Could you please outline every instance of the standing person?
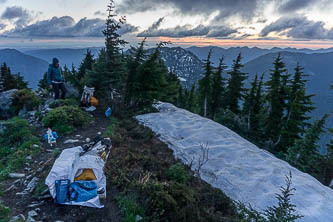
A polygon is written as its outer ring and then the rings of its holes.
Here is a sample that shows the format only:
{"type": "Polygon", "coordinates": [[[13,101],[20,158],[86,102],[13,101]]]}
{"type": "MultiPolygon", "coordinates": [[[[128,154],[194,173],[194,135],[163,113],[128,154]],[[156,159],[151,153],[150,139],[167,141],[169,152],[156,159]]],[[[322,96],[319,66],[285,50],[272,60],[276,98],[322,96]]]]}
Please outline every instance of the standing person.
{"type": "Polygon", "coordinates": [[[64,99],[66,94],[66,89],[64,83],[64,78],[62,70],[60,66],[59,65],[59,61],[57,58],[53,58],[52,64],[49,65],[47,76],[47,80],[49,88],[54,90],[55,96],[55,100],[59,99],[59,91],[61,91],[61,99],[64,99]]]}

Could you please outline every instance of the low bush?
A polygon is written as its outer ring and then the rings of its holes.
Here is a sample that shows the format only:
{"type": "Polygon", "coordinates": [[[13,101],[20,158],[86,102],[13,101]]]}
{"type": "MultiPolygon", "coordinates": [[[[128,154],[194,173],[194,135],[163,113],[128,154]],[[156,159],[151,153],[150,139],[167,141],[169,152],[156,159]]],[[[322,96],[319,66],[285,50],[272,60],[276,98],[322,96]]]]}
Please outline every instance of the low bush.
{"type": "Polygon", "coordinates": [[[176,164],[172,166],[168,169],[168,173],[167,174],[169,179],[172,180],[176,181],[176,182],[184,184],[185,183],[188,181],[189,177],[183,165],[179,163],[176,164]]]}
{"type": "Polygon", "coordinates": [[[0,180],[5,178],[8,174],[17,169],[23,166],[28,155],[32,155],[33,156],[39,153],[40,147],[40,142],[38,138],[33,135],[34,129],[31,128],[26,120],[16,117],[9,120],[2,122],[6,127],[0,138],[0,180]]]}
{"type": "Polygon", "coordinates": [[[73,98],[69,98],[65,99],[55,100],[54,102],[50,103],[49,108],[56,108],[62,106],[79,106],[79,101],[77,99],[73,98]]]}
{"type": "Polygon", "coordinates": [[[20,89],[22,90],[18,90],[13,96],[12,103],[12,108],[15,114],[18,114],[20,110],[24,108],[28,111],[31,111],[37,108],[40,104],[40,99],[29,89],[20,89]]]}
{"type": "Polygon", "coordinates": [[[11,209],[5,206],[0,202],[0,222],[1,222],[9,221],[9,217],[8,219],[9,214],[11,211],[11,209]]]}
{"type": "Polygon", "coordinates": [[[66,134],[71,132],[76,128],[82,127],[88,124],[93,118],[87,113],[83,111],[79,108],[74,106],[62,106],[56,108],[52,110],[47,114],[43,120],[44,125],[45,127],[49,127],[56,131],[60,134],[66,134]]]}
{"type": "Polygon", "coordinates": [[[116,197],[117,204],[120,209],[122,214],[124,218],[124,222],[132,222],[143,221],[144,212],[143,208],[139,205],[136,199],[136,198],[130,196],[120,195],[116,197]]]}
{"type": "Polygon", "coordinates": [[[109,137],[111,138],[113,133],[114,133],[115,128],[118,126],[118,120],[116,118],[112,117],[108,118],[111,120],[111,123],[103,134],[104,137],[109,137]]]}

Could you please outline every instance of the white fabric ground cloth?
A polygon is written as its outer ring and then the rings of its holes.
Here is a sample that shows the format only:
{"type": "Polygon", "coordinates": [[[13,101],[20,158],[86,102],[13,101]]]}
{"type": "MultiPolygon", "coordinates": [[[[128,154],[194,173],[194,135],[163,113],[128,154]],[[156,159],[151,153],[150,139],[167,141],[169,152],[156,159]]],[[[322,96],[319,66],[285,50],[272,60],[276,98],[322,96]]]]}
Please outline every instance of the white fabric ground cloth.
{"type": "MultiPolygon", "coordinates": [[[[76,147],[63,150],[62,152],[55,162],[47,178],[46,179],[45,183],[49,188],[50,193],[54,199],[56,196],[55,180],[68,179],[72,182],[74,182],[75,175],[78,171],[78,170],[87,168],[92,169],[97,179],[93,182],[96,182],[98,188],[103,187],[105,191],[105,197],[106,195],[106,177],[104,174],[104,169],[105,161],[97,155],[97,150],[103,148],[100,142],[94,146],[94,148],[84,155],[80,156],[79,154],[83,152],[83,150],[81,146],[76,147]]],[[[85,202],[77,202],[71,201],[64,204],[69,205],[75,205],[91,207],[99,208],[103,208],[105,205],[101,205],[98,196],[85,202]]]]}

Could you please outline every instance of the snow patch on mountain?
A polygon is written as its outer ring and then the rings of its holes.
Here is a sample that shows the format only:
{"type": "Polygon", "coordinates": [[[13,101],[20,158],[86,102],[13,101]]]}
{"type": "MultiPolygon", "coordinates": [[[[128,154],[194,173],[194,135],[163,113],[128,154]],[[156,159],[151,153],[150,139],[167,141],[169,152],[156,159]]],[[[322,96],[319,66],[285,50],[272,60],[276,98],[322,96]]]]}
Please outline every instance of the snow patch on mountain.
{"type": "Polygon", "coordinates": [[[279,188],[285,185],[285,176],[292,172],[292,183],[296,190],[291,198],[291,202],[296,205],[297,213],[301,214],[305,217],[298,221],[307,222],[333,222],[333,190],[323,185],[311,176],[300,171],[291,166],[286,162],[279,159],[267,151],[260,149],[231,130],[213,121],[179,108],[167,103],[159,103],[157,106],[160,112],[142,115],[136,117],[141,123],[150,128],[159,135],[161,140],[167,143],[174,152],[175,156],[187,164],[192,160],[194,160],[192,167],[194,171],[198,165],[198,160],[202,152],[201,146],[207,145],[209,152],[209,160],[201,169],[201,177],[207,182],[221,190],[234,200],[240,201],[246,204],[250,204],[256,209],[261,211],[277,203],[275,194],[280,192],[279,188]]]}

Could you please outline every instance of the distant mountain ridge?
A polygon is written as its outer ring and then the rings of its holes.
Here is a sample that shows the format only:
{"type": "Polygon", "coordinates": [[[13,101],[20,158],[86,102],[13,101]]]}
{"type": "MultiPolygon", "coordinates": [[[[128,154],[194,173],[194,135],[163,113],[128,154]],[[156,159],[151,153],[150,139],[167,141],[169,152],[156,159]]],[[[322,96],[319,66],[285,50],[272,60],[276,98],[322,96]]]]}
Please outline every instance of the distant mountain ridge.
{"type": "Polygon", "coordinates": [[[96,55],[97,56],[101,48],[102,47],[93,47],[91,48],[85,48],[73,49],[69,48],[47,49],[40,49],[24,51],[25,54],[33,56],[44,60],[49,62],[50,63],[54,57],[57,57],[60,61],[60,65],[62,66],[66,65],[68,68],[72,68],[72,63],[77,69],[84,58],[87,51],[87,49],[91,50],[92,54],[96,55]]]}
{"type": "Polygon", "coordinates": [[[45,60],[28,55],[25,54],[17,50],[13,49],[2,49],[4,50],[0,50],[0,63],[3,64],[4,62],[10,67],[12,74],[20,73],[23,77],[24,75],[24,80],[29,82],[29,87],[36,89],[39,81],[43,76],[43,74],[47,71],[48,67],[48,63],[45,60]]]}
{"type": "Polygon", "coordinates": [[[193,46],[185,49],[188,50],[195,54],[198,58],[202,60],[207,58],[208,53],[212,48],[212,61],[214,66],[218,66],[219,60],[223,55],[224,59],[224,63],[230,68],[234,60],[240,52],[243,58],[241,62],[245,63],[250,61],[260,56],[271,53],[282,52],[295,52],[308,54],[333,52],[333,48],[313,50],[311,49],[307,49],[285,48],[281,48],[275,47],[271,49],[266,49],[255,47],[251,48],[247,47],[238,47],[224,48],[213,46],[201,47],[193,46]]]}
{"type": "MultiPolygon", "coordinates": [[[[202,74],[203,72],[203,64],[201,60],[191,52],[184,49],[180,47],[171,47],[173,48],[165,47],[160,48],[161,58],[163,60],[169,71],[173,71],[178,77],[183,87],[189,88],[200,79],[204,76],[202,74]]],[[[149,49],[147,53],[152,53],[155,49],[149,49]]]]}

